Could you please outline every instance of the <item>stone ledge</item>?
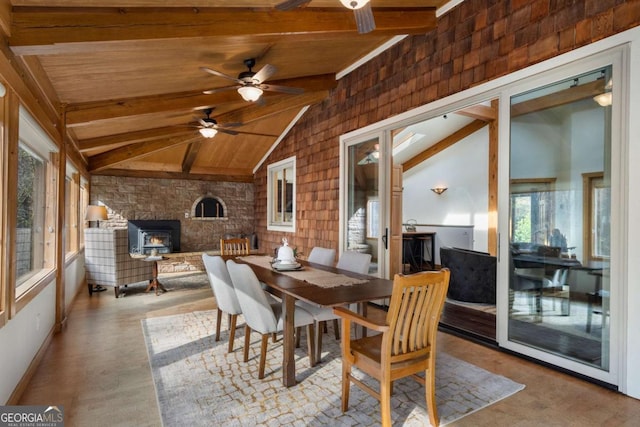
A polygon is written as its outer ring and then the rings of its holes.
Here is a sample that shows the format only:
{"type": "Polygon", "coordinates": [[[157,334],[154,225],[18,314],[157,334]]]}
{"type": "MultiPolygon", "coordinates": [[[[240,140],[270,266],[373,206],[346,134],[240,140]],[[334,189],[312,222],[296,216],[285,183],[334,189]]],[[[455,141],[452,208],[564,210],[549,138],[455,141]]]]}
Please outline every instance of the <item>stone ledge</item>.
{"type": "MultiPolygon", "coordinates": [[[[197,271],[204,272],[205,270],[202,260],[202,254],[206,253],[213,256],[220,255],[220,250],[210,250],[212,251],[180,252],[165,254],[162,255],[168,259],[158,262],[158,274],[168,273],[199,272],[197,271]]],[[[257,253],[257,251],[252,250],[251,253],[257,253]]]]}

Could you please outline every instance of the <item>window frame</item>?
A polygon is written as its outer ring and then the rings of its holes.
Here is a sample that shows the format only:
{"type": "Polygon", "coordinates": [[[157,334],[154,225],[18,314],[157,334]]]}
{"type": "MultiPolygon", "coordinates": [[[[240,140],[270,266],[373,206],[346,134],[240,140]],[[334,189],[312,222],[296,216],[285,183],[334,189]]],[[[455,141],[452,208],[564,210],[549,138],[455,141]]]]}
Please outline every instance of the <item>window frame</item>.
{"type": "MultiPolygon", "coordinates": [[[[17,274],[13,274],[8,284],[12,289],[10,293],[11,315],[12,317],[38,295],[51,281],[55,280],[56,264],[57,230],[57,205],[59,170],[61,161],[58,147],[27,111],[24,107],[19,106],[18,123],[18,138],[9,143],[16,148],[16,155],[20,146],[24,147],[44,162],[44,192],[42,196],[43,209],[42,252],[42,267],[32,271],[28,278],[19,284],[17,274]]],[[[12,227],[17,228],[17,209],[10,214],[15,216],[12,227]]],[[[15,173],[15,181],[17,195],[18,169],[16,166],[15,173]]],[[[13,261],[18,260],[15,251],[13,261]]]]}
{"type": "MultiPolygon", "coordinates": [[[[271,231],[291,232],[295,232],[296,222],[296,155],[271,164],[267,168],[267,229],[271,231]],[[279,221],[276,217],[276,212],[277,206],[285,207],[287,200],[288,177],[285,171],[291,169],[291,217],[290,221],[283,219],[279,221]],[[285,185],[278,186],[278,173],[284,172],[285,185]]],[[[284,208],[282,211],[284,216],[284,208]]]]}
{"type": "Polygon", "coordinates": [[[594,217],[594,208],[595,190],[598,188],[611,188],[605,184],[604,170],[599,172],[582,173],[583,183],[583,259],[591,261],[606,261],[610,259],[610,253],[608,256],[596,254],[594,246],[594,235],[596,226],[593,221],[594,217]]]}

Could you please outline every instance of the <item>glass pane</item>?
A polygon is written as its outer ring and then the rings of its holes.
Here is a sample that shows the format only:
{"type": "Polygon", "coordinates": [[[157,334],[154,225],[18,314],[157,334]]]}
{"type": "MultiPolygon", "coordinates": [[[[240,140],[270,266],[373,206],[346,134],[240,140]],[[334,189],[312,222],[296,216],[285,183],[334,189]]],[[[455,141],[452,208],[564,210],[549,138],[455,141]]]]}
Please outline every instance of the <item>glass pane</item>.
{"type": "Polygon", "coordinates": [[[17,233],[16,240],[17,274],[16,287],[18,287],[36,272],[43,268],[43,239],[44,217],[45,181],[44,177],[45,171],[45,163],[38,157],[20,146],[18,162],[18,189],[17,212],[17,233]]]}
{"type": "Polygon", "coordinates": [[[512,97],[510,131],[510,240],[511,244],[508,340],[604,370],[609,370],[609,301],[610,195],[610,106],[601,107],[593,98],[595,94],[606,92],[611,71],[610,66],[512,97]]]}
{"type": "Polygon", "coordinates": [[[373,139],[368,141],[353,145],[348,148],[348,191],[346,231],[346,250],[352,250],[371,253],[372,257],[370,273],[374,275],[378,272],[377,268],[380,230],[379,217],[379,187],[378,139],[373,139]],[[379,228],[375,233],[368,236],[367,225],[379,228]]]}

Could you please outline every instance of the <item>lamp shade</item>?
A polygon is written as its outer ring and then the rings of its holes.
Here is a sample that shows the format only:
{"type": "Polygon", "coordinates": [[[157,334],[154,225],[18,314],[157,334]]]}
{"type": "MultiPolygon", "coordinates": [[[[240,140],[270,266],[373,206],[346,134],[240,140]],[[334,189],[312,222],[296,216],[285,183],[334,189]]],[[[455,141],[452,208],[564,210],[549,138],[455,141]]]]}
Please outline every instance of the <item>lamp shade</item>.
{"type": "Polygon", "coordinates": [[[85,221],[94,221],[107,220],[108,218],[107,210],[105,206],[92,205],[88,205],[87,207],[85,221]]]}
{"type": "Polygon", "coordinates": [[[243,86],[237,89],[238,92],[242,97],[245,101],[252,101],[250,102],[256,101],[259,99],[263,92],[260,88],[252,86],[243,86]]]}
{"type": "Polygon", "coordinates": [[[216,135],[218,131],[216,129],[212,128],[200,128],[199,131],[203,137],[208,138],[212,138],[216,135]]]}

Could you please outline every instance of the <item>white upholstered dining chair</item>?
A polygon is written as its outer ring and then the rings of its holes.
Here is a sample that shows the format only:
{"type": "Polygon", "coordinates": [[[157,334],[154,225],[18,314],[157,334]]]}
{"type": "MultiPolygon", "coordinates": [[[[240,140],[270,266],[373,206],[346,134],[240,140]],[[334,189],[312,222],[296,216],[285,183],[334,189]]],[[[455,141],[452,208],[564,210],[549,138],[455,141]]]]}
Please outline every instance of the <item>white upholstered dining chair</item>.
{"type": "MultiPolygon", "coordinates": [[[[335,337],[338,341],[340,339],[339,318],[333,311],[332,308],[316,306],[303,301],[297,300],[296,305],[311,313],[315,320],[316,338],[315,344],[316,354],[316,362],[321,361],[322,341],[322,337],[327,321],[333,321],[333,325],[335,337]]],[[[335,249],[319,247],[313,247],[307,260],[309,262],[329,266],[333,266],[335,261],[335,249]]]]}
{"type": "MultiPolygon", "coordinates": [[[[252,330],[262,335],[258,378],[263,379],[264,375],[268,340],[269,336],[284,329],[284,319],[282,315],[281,305],[271,305],[260,283],[250,266],[245,264],[238,264],[231,260],[227,260],[227,267],[242,310],[246,325],[245,330],[244,361],[247,362],[249,357],[250,335],[252,330]]],[[[314,320],[311,314],[299,307],[295,307],[294,320],[294,327],[297,329],[306,325],[307,331],[308,354],[311,366],[315,365],[314,332],[314,320]]]]}
{"type": "Polygon", "coordinates": [[[219,341],[221,327],[222,313],[226,313],[228,317],[229,331],[228,353],[233,351],[237,319],[238,315],[243,313],[225,263],[221,257],[217,256],[211,256],[207,254],[202,254],[202,258],[213,293],[216,300],[217,310],[217,317],[215,341],[219,341]]]}
{"type": "Polygon", "coordinates": [[[371,254],[362,253],[355,251],[346,251],[341,254],[338,262],[336,266],[339,269],[347,270],[353,272],[361,274],[368,274],[370,266],[371,258],[371,254]]]}
{"type": "Polygon", "coordinates": [[[313,263],[319,264],[327,266],[333,266],[335,262],[335,256],[336,252],[335,249],[319,247],[313,247],[308,257],[307,261],[313,263]]]}

